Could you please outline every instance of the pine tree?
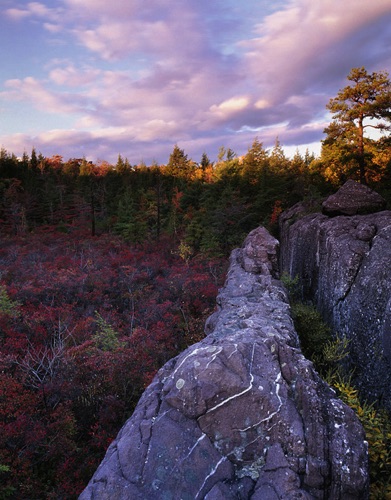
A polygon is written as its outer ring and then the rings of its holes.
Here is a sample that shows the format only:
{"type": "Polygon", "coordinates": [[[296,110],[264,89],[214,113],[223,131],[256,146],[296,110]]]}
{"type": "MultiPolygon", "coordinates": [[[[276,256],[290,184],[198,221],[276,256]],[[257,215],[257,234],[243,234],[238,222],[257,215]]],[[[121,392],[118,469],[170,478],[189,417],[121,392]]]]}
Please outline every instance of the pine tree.
{"type": "MultiPolygon", "coordinates": [[[[391,83],[386,72],[373,73],[369,74],[364,67],[352,69],[347,78],[352,84],[345,87],[338,92],[337,96],[329,101],[327,108],[333,115],[333,121],[325,130],[327,137],[323,142],[322,156],[327,160],[330,155],[336,159],[353,167],[359,180],[363,183],[367,183],[367,166],[370,160],[369,146],[374,141],[364,135],[368,129],[374,129],[384,132],[391,132],[391,83]]],[[[346,173],[350,176],[350,170],[346,173]]]]}
{"type": "Polygon", "coordinates": [[[175,176],[185,178],[191,178],[192,175],[195,169],[195,165],[193,161],[188,158],[187,154],[185,154],[184,150],[175,145],[173,150],[169,158],[168,163],[166,167],[166,173],[175,176]]]}

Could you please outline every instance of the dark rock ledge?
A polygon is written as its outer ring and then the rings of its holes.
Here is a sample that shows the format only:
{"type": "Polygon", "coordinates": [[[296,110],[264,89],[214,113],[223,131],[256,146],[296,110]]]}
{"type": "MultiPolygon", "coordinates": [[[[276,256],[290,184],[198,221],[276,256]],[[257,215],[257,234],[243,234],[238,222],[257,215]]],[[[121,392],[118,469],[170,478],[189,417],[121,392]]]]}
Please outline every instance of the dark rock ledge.
{"type": "Polygon", "coordinates": [[[298,203],[280,216],[280,236],[281,240],[280,267],[292,277],[299,277],[303,301],[311,300],[319,311],[323,318],[340,337],[346,337],[349,341],[349,356],[345,361],[347,372],[353,374],[354,383],[363,399],[384,408],[391,414],[391,210],[383,210],[385,202],[381,196],[367,187],[350,180],[343,185],[338,191],[323,202],[322,211],[309,213],[304,203],[298,203]]]}
{"type": "Polygon", "coordinates": [[[227,280],[217,299],[218,311],[211,316],[206,325],[207,337],[167,363],[158,373],[143,395],[133,415],[118,434],[80,499],[216,500],[243,499],[266,500],[289,499],[366,499],[368,494],[367,450],[363,431],[353,411],[336,398],[334,392],[320,379],[309,361],[302,356],[291,318],[285,290],[278,278],[277,259],[278,242],[262,227],[249,234],[243,247],[232,252],[227,280]]]}

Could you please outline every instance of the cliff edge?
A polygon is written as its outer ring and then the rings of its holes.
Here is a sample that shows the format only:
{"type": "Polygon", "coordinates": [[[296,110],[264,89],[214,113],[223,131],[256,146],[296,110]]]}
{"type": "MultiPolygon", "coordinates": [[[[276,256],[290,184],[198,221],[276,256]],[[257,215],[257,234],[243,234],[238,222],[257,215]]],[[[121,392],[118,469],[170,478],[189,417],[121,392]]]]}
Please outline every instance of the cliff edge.
{"type": "Polygon", "coordinates": [[[391,410],[391,212],[385,209],[385,201],[381,196],[367,187],[350,180],[336,193],[322,203],[322,212],[306,214],[306,206],[298,204],[280,216],[281,254],[281,269],[294,277],[299,276],[303,299],[312,301],[325,320],[339,336],[348,338],[350,353],[346,369],[353,374],[355,384],[364,398],[391,410]]]}
{"type": "Polygon", "coordinates": [[[262,226],[249,234],[242,248],[232,252],[226,283],[217,297],[218,310],[206,322],[207,337],[164,365],[143,395],[133,415],[126,423],[108,450],[106,455],[79,500],[159,499],[206,500],[252,499],[256,500],[299,499],[366,499],[368,494],[367,450],[363,431],[353,411],[336,398],[334,393],[319,377],[308,360],[303,357],[292,322],[286,292],[278,277],[278,243],[262,226]]]}

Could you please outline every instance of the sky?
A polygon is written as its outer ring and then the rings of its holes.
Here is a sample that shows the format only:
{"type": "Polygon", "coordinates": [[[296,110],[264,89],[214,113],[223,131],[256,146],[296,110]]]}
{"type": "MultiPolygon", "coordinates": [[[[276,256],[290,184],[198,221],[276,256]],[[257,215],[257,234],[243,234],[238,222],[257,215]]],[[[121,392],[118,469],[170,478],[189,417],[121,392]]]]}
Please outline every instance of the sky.
{"type": "Polygon", "coordinates": [[[200,161],[203,152],[214,162],[221,147],[230,148],[239,156],[246,153],[256,137],[267,148],[272,148],[278,138],[288,155],[307,150],[319,154],[323,131],[331,119],[325,106],[348,82],[346,78],[352,68],[364,66],[368,72],[386,71],[391,75],[391,0],[196,0],[47,0],[32,2],[21,0],[0,0],[0,147],[18,156],[31,153],[32,148],[48,157],[59,154],[65,159],[85,157],[90,160],[116,162],[119,154],[134,164],[165,164],[176,144],[194,161],[200,161]]]}

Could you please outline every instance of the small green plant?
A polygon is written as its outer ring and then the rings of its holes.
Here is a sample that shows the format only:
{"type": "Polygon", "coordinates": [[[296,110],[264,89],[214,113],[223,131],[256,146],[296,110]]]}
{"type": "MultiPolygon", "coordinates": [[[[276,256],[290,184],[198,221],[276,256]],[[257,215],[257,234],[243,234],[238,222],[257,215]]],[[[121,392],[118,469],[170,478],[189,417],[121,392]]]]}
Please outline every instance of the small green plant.
{"type": "Polygon", "coordinates": [[[313,305],[307,304],[300,302],[293,302],[291,307],[293,320],[300,339],[301,347],[304,355],[313,362],[323,356],[323,350],[328,342],[332,341],[331,330],[324,322],[320,314],[313,305]]]}
{"type": "Polygon", "coordinates": [[[181,241],[178,248],[178,255],[188,264],[192,256],[193,252],[192,248],[186,242],[182,241],[181,241]]]}
{"type": "Polygon", "coordinates": [[[280,279],[286,288],[288,292],[289,297],[292,302],[298,301],[300,298],[300,282],[299,277],[297,274],[293,279],[285,270],[282,274],[280,279]]]}
{"type": "Polygon", "coordinates": [[[371,486],[370,491],[370,498],[376,500],[391,498],[391,423],[390,418],[386,411],[375,409],[373,404],[362,403],[359,398],[358,391],[353,386],[351,382],[351,378],[344,378],[341,374],[336,372],[330,382],[337,392],[339,398],[343,401],[355,411],[365,431],[368,444],[369,462],[370,482],[371,486]]]}
{"type": "Polygon", "coordinates": [[[98,330],[92,338],[96,346],[100,349],[104,351],[113,351],[121,347],[122,345],[118,338],[118,334],[107,321],[104,320],[100,314],[96,311],[96,322],[98,326],[98,330]]]}
{"type": "Polygon", "coordinates": [[[13,300],[9,297],[5,286],[0,285],[0,314],[12,317],[16,317],[20,315],[19,307],[20,307],[19,302],[13,300]]]}
{"type": "Polygon", "coordinates": [[[323,361],[328,365],[332,365],[338,363],[348,356],[349,352],[349,346],[350,340],[345,337],[338,337],[338,335],[335,339],[327,341],[323,348],[323,361]]]}
{"type": "Polygon", "coordinates": [[[11,486],[7,485],[3,485],[1,484],[3,479],[5,475],[11,471],[10,467],[6,465],[0,464],[0,500],[5,500],[10,498],[14,498],[15,490],[15,488],[11,486]]]}
{"type": "Polygon", "coordinates": [[[327,381],[332,379],[334,373],[338,373],[342,370],[341,365],[341,361],[345,359],[349,354],[349,346],[350,340],[345,337],[336,336],[336,337],[329,340],[324,344],[320,355],[314,355],[312,359],[316,368],[322,377],[327,381]]]}

